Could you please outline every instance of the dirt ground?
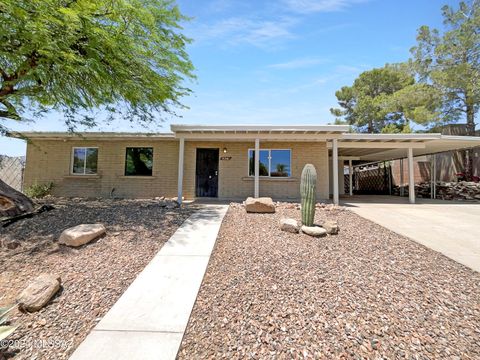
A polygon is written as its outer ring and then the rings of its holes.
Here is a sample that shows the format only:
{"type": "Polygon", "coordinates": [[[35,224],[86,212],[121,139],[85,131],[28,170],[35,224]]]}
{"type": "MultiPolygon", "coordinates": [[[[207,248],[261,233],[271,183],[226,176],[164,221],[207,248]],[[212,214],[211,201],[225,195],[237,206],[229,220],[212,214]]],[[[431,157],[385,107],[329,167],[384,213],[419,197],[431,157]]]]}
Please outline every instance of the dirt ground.
{"type": "Polygon", "coordinates": [[[55,209],[0,229],[0,240],[4,245],[15,241],[21,245],[14,249],[0,248],[0,305],[12,304],[30,279],[43,272],[58,274],[62,280],[62,288],[48,305],[38,312],[29,314],[17,311],[11,316],[12,323],[20,327],[8,338],[11,345],[4,356],[19,359],[66,359],[126,289],[186,218],[192,214],[195,208],[189,207],[169,209],[152,200],[95,200],[91,201],[55,199],[48,202],[53,202],[55,209]],[[58,237],[64,229],[83,223],[91,223],[102,222],[107,228],[107,235],[78,249],[57,245],[58,237]]]}

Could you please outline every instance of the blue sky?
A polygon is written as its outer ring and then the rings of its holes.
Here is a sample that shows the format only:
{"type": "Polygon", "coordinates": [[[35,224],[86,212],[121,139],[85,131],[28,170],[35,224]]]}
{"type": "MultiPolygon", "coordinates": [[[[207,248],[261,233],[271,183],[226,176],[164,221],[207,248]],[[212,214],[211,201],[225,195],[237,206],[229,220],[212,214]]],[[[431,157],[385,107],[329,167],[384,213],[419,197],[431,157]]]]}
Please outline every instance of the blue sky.
{"type": "MultiPolygon", "coordinates": [[[[334,120],[328,109],[336,105],[335,91],[344,85],[350,85],[362,71],[408,59],[410,47],[414,45],[417,27],[425,25],[441,28],[441,7],[445,4],[456,6],[457,1],[435,0],[285,0],[270,1],[249,0],[177,0],[182,12],[193,19],[184,25],[186,34],[195,41],[187,49],[196,68],[197,81],[189,85],[195,93],[182,101],[190,109],[179,111],[183,118],[172,118],[151,131],[169,131],[169,123],[208,124],[326,124],[334,120]]],[[[52,114],[34,123],[23,125],[4,124],[15,130],[30,131],[63,131],[65,127],[58,115],[52,114]]],[[[26,151],[22,141],[0,138],[0,154],[21,155],[26,151]]],[[[92,131],[146,131],[125,121],[97,128],[92,131]]]]}

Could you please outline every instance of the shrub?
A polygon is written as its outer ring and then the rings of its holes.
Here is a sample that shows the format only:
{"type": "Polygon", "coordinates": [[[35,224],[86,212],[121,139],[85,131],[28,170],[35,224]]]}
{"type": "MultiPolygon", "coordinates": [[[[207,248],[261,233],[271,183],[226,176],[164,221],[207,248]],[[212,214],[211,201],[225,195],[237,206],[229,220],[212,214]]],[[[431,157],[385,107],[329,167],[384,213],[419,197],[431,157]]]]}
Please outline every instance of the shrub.
{"type": "Polygon", "coordinates": [[[32,185],[25,190],[25,194],[30,197],[33,198],[42,198],[46,196],[51,194],[51,191],[54,185],[51,181],[50,183],[42,184],[38,184],[36,183],[32,185]]]}

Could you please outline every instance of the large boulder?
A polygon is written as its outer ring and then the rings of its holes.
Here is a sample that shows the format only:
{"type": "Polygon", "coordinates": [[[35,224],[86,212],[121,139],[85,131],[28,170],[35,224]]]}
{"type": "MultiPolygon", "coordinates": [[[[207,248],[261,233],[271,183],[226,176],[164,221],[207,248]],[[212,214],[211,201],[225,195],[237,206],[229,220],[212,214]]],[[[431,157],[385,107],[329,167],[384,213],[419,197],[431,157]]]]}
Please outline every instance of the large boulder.
{"type": "Polygon", "coordinates": [[[105,225],[97,223],[98,224],[83,224],[64,230],[61,235],[59,239],[59,244],[64,244],[70,246],[77,247],[85,244],[95,239],[106,233],[105,225]]]}
{"type": "Polygon", "coordinates": [[[43,273],[31,281],[26,288],[22,291],[17,300],[20,309],[24,311],[33,312],[37,311],[44,307],[60,288],[61,282],[61,277],[51,274],[43,273]]]}
{"type": "Polygon", "coordinates": [[[245,202],[245,207],[247,212],[252,213],[275,213],[275,206],[271,198],[270,197],[266,197],[256,198],[248,197],[245,202]]]}
{"type": "Polygon", "coordinates": [[[297,233],[299,232],[299,228],[298,223],[295,219],[289,218],[284,218],[280,220],[280,222],[281,230],[284,231],[292,233],[297,233]]]}
{"type": "Polygon", "coordinates": [[[332,235],[333,234],[338,234],[339,230],[339,226],[337,221],[333,220],[326,220],[322,225],[322,227],[326,230],[328,234],[332,235]]]}
{"type": "Polygon", "coordinates": [[[306,234],[311,236],[318,237],[324,236],[328,233],[327,232],[324,228],[317,226],[307,226],[303,225],[301,228],[302,232],[306,234]]]}

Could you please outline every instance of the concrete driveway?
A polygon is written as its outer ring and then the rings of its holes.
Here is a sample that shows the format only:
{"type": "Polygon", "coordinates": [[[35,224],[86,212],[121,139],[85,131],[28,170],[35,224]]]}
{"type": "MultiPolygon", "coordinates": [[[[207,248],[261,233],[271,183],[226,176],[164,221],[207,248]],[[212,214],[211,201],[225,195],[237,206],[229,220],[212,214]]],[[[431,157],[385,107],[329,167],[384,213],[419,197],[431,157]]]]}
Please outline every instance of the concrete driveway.
{"type": "Polygon", "coordinates": [[[441,253],[458,262],[480,272],[480,204],[424,199],[417,199],[417,204],[409,204],[407,198],[388,196],[357,196],[341,198],[341,203],[359,215],[441,253]]]}

